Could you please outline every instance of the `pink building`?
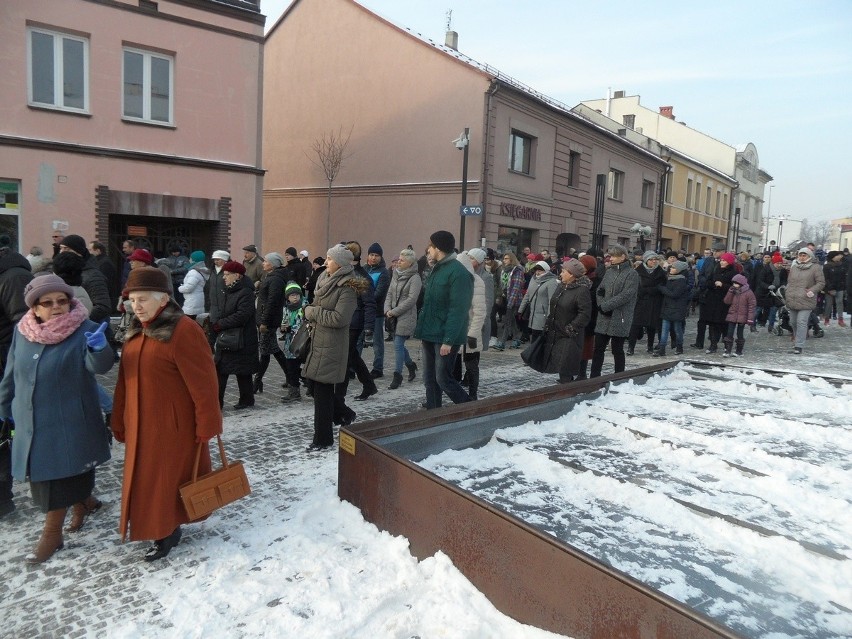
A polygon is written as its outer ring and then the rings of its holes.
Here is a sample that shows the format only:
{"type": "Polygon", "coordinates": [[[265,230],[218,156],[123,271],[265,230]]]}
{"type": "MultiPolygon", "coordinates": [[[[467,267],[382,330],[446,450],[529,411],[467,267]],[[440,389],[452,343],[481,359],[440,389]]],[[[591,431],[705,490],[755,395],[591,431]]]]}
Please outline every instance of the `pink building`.
{"type": "Polygon", "coordinates": [[[596,183],[600,174],[610,182],[603,201],[603,246],[616,241],[632,243],[634,224],[656,229],[660,208],[660,188],[667,164],[659,156],[577,114],[568,107],[459,52],[451,38],[446,45],[433,43],[385,20],[351,0],[295,0],[266,37],[264,71],[264,166],[268,171],[264,186],[264,244],[307,248],[315,255],[339,240],[357,239],[365,246],[377,240],[389,255],[411,244],[419,254],[432,232],[442,227],[453,232],[463,249],[484,243],[500,251],[523,249],[559,251],[590,246],[596,183]],[[327,181],[315,162],[314,144],[332,132],[350,136],[341,170],[332,185],[329,215],[327,181]],[[460,239],[463,161],[459,138],[469,128],[467,204],[482,205],[482,214],[465,220],[465,237],[460,239]]]}
{"type": "Polygon", "coordinates": [[[4,61],[4,88],[0,95],[0,232],[7,233],[25,255],[33,244],[49,250],[53,230],[103,242],[118,262],[123,239],[136,236],[158,256],[175,240],[188,250],[236,247],[258,240],[261,233],[261,79],[264,16],[259,13],[259,0],[37,0],[4,0],[0,5],[0,56],[4,61]]]}

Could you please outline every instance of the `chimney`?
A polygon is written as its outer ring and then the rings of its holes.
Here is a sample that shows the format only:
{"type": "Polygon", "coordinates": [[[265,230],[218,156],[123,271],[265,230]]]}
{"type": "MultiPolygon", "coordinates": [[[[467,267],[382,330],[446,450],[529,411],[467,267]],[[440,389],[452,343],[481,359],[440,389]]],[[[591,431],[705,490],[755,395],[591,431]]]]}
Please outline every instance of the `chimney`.
{"type": "Polygon", "coordinates": [[[451,30],[447,30],[445,38],[445,46],[454,50],[458,50],[458,33],[451,30]]]}
{"type": "Polygon", "coordinates": [[[625,96],[625,91],[623,90],[618,90],[614,92],[613,97],[614,99],[618,99],[626,97],[625,96]]]}
{"type": "Polygon", "coordinates": [[[658,108],[661,116],[674,120],[675,118],[673,114],[673,106],[662,106],[658,108]]]}

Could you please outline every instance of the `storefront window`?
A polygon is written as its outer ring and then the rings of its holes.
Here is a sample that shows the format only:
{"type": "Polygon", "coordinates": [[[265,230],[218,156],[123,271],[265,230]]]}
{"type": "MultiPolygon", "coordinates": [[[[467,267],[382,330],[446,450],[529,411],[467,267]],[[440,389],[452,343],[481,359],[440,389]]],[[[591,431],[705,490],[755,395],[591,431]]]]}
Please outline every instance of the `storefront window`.
{"type": "Polygon", "coordinates": [[[5,234],[10,238],[12,249],[19,251],[19,200],[20,182],[0,181],[0,234],[5,234]]]}
{"type": "Polygon", "coordinates": [[[502,257],[506,252],[512,252],[517,256],[521,255],[521,252],[524,247],[529,247],[536,253],[536,248],[533,244],[533,231],[529,229],[518,228],[514,227],[500,226],[498,229],[498,234],[496,251],[498,256],[502,257]]]}

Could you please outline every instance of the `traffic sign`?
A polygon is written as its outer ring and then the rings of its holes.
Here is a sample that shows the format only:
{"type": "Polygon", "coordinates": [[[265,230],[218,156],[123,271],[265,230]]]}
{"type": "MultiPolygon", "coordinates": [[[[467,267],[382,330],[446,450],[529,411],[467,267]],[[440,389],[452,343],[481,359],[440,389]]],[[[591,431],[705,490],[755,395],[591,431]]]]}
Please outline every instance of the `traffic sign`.
{"type": "Polygon", "coordinates": [[[460,216],[478,216],[482,214],[483,210],[482,205],[468,205],[460,207],[460,216]]]}

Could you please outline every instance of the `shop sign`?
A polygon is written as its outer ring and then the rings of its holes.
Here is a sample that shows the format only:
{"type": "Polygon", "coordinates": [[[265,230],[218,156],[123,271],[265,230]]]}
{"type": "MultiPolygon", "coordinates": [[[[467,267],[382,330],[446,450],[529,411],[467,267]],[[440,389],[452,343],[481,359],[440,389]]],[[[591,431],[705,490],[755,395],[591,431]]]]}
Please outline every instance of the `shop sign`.
{"type": "Polygon", "coordinates": [[[518,219],[535,221],[540,222],[542,218],[542,213],[540,209],[511,203],[501,202],[500,205],[500,214],[504,216],[510,217],[514,220],[518,219]]]}

